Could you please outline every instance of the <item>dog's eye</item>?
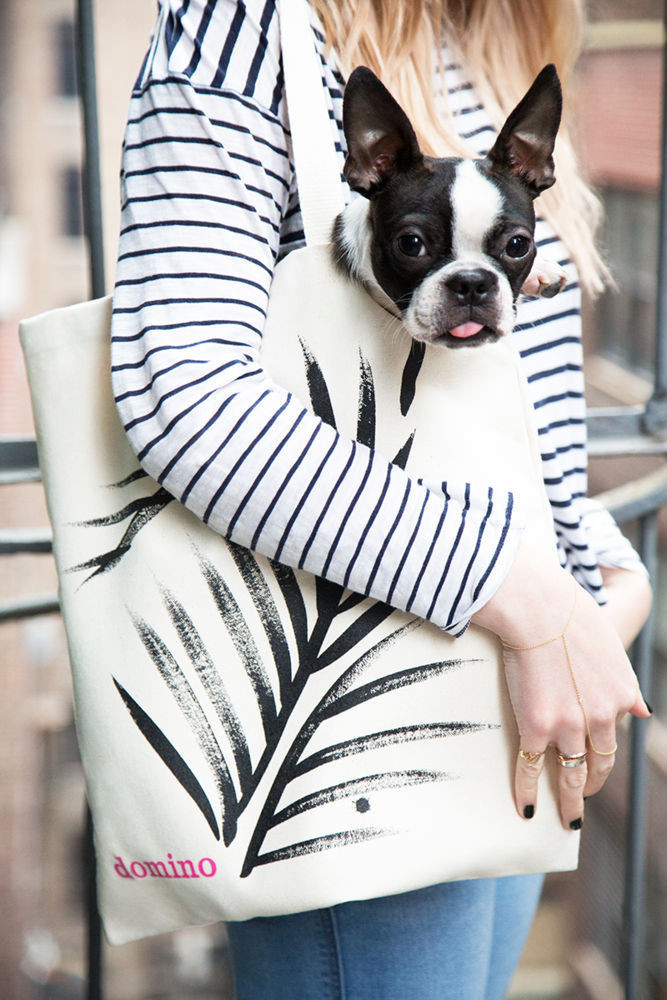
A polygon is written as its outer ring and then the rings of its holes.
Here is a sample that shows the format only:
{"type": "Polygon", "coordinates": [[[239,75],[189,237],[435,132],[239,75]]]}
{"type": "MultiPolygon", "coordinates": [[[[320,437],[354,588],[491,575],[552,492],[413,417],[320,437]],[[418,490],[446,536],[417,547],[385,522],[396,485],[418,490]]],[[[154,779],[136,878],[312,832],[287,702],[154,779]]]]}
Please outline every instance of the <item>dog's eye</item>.
{"type": "Polygon", "coordinates": [[[511,238],[505,248],[505,252],[510,258],[519,259],[527,255],[530,249],[531,244],[529,239],[527,237],[520,235],[516,235],[511,238]]]}
{"type": "Polygon", "coordinates": [[[400,252],[405,255],[411,257],[416,257],[423,256],[426,252],[426,248],[421,238],[416,233],[405,233],[397,238],[396,243],[400,252]]]}

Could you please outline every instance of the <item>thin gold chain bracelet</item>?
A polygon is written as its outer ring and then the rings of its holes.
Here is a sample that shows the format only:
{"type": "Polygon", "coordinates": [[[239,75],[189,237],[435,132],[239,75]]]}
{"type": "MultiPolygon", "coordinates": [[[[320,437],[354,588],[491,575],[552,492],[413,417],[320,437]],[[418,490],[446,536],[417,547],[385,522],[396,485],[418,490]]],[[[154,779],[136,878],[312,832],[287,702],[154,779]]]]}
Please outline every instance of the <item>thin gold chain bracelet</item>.
{"type": "Polygon", "coordinates": [[[516,651],[528,651],[538,649],[561,640],[566,659],[575,692],[583,717],[590,746],[594,753],[601,756],[611,756],[617,752],[618,744],[611,751],[601,751],[595,746],[591,733],[587,715],[574,672],[566,635],[576,610],[578,593],[578,583],[571,576],[574,588],[574,599],[571,611],[565,626],[560,633],[545,641],[526,646],[518,646],[508,643],[501,639],[503,647],[516,651]]]}

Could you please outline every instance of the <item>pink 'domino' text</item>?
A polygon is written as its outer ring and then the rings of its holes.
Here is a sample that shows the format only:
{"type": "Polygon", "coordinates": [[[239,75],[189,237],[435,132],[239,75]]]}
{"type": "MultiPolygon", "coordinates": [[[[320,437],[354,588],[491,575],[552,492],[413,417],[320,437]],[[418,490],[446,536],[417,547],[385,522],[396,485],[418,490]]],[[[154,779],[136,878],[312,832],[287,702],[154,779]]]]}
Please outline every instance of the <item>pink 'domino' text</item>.
{"type": "Polygon", "coordinates": [[[127,879],[162,878],[168,879],[211,878],[217,873],[217,866],[213,859],[205,857],[196,862],[189,860],[174,860],[172,854],[168,852],[166,861],[132,861],[127,864],[121,856],[115,856],[114,870],[118,876],[127,879]]]}

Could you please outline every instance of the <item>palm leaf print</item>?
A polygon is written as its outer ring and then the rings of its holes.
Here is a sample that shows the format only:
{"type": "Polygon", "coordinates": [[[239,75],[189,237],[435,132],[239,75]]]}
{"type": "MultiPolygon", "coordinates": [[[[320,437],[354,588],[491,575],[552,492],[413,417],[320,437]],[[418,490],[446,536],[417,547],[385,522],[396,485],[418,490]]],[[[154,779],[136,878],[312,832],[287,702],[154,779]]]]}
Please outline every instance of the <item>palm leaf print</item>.
{"type": "Polygon", "coordinates": [[[252,769],[249,748],[240,719],[226,690],[224,683],[193,622],[183,606],[172,595],[164,591],[164,603],[190,661],[193,665],[230,743],[241,788],[245,787],[251,776],[252,769]]]}
{"type": "MultiPolygon", "coordinates": [[[[114,514],[106,517],[92,519],[79,523],[83,527],[103,527],[115,525],[129,518],[130,522],[118,543],[112,550],[96,556],[92,559],[72,567],[67,571],[75,572],[91,568],[95,571],[87,577],[85,582],[100,574],[106,573],[113,569],[130,550],[133,541],[140,531],[174,499],[165,489],[159,488],[154,494],[133,501],[114,514]]],[[[143,477],[140,470],[113,486],[122,487],[143,477]]]]}
{"type": "Polygon", "coordinates": [[[280,861],[288,860],[340,847],[345,847],[386,836],[387,830],[369,827],[361,830],[353,830],[324,835],[268,852],[257,859],[257,865],[265,865],[280,861]]]}
{"type": "Polygon", "coordinates": [[[226,844],[230,843],[236,832],[236,816],[235,812],[236,794],[227,762],[205,714],[182,668],[161,638],[155,632],[153,628],[140,618],[133,622],[141,640],[179,707],[202,750],[215,782],[223,809],[223,836],[226,844]]]}
{"type": "Polygon", "coordinates": [[[375,390],[371,366],[364,357],[360,349],[359,353],[360,363],[359,395],[357,429],[357,440],[371,448],[375,447],[376,419],[375,390]]]}
{"type": "Polygon", "coordinates": [[[188,793],[201,811],[217,841],[221,838],[219,828],[211,805],[201,785],[190,768],[172,744],[147,714],[120,684],[114,679],[115,686],[129,711],[138,728],[177,780],[188,793]]]}
{"type": "Polygon", "coordinates": [[[400,410],[402,415],[406,416],[415,397],[417,378],[425,357],[425,344],[414,341],[411,345],[407,360],[403,371],[400,394],[400,410]]]}
{"type": "MultiPolygon", "coordinates": [[[[276,810],[287,786],[295,778],[295,768],[305,748],[321,723],[335,715],[340,714],[371,697],[379,697],[396,688],[422,682],[437,673],[461,666],[461,660],[455,660],[423,665],[397,674],[384,677],[361,689],[353,688],[356,681],[386,649],[422,623],[415,619],[374,644],[338,678],[310,714],[284,758],[267,798],[249,846],[241,877],[247,877],[256,865],[269,863],[260,853],[262,843],[268,831],[272,826],[276,810]]],[[[311,848],[318,851],[326,849],[326,844],[338,847],[347,836],[350,843],[355,842],[356,831],[339,831],[333,839],[325,841],[318,840],[311,848]]],[[[305,844],[299,844],[299,854],[307,853],[311,849],[305,844]]],[[[444,775],[435,772],[431,780],[442,780],[444,775]]],[[[373,835],[380,836],[390,832],[376,829],[373,835]]]]}
{"type": "MultiPolygon", "coordinates": [[[[228,847],[238,844],[239,876],[248,879],[257,868],[390,836],[398,831],[402,819],[370,822],[372,804],[385,795],[453,780],[458,776],[436,766],[423,766],[418,756],[396,759],[382,771],[376,750],[425,747],[429,741],[454,739],[490,728],[488,723],[463,719],[428,719],[394,714],[388,706],[381,726],[359,720],[370,705],[397,706],[397,695],[456,673],[469,662],[455,658],[419,663],[408,638],[425,623],[420,619],[392,618],[396,609],[321,578],[314,578],[227,541],[212,549],[200,534],[189,546],[189,580],[197,592],[191,598],[186,588],[153,581],[151,613],[128,612],[128,625],[150,669],[141,682],[155,678],[159,697],[150,713],[147,694],[138,695],[131,683],[114,676],[114,685],[132,723],[144,738],[151,759],[160,761],[191,799],[213,837],[228,847]],[[350,802],[348,814],[337,809],[350,802]]],[[[115,546],[72,567],[70,572],[88,572],[82,586],[128,562],[136,536],[172,502],[171,494],[161,487],[123,504],[114,514],[81,522],[88,530],[124,527],[115,546]]],[[[379,422],[377,393],[371,363],[358,352],[356,431],[358,444],[375,450],[379,422]]],[[[323,421],[336,428],[335,406],[321,364],[305,342],[300,342],[311,408],[323,421]]],[[[404,365],[397,408],[408,413],[425,352],[413,346],[404,365]]],[[[406,468],[416,432],[408,427],[393,464],[406,468]]],[[[138,469],[113,488],[122,489],[148,477],[138,469]]]]}
{"type": "Polygon", "coordinates": [[[313,412],[326,423],[335,428],[336,424],[333,406],[325,378],[316,359],[305,343],[301,340],[301,347],[303,352],[306,368],[306,376],[313,412]]]}
{"type": "Polygon", "coordinates": [[[326,764],[339,760],[344,757],[360,754],[396,744],[406,744],[414,741],[464,735],[480,731],[487,726],[483,724],[466,722],[454,722],[452,723],[428,723],[402,727],[368,734],[327,747],[306,757],[302,757],[293,772],[295,778],[326,764]]]}
{"type": "Polygon", "coordinates": [[[302,797],[274,814],[269,826],[274,827],[307,811],[340,799],[367,795],[374,791],[390,788],[401,788],[436,780],[442,780],[448,776],[443,772],[419,770],[375,774],[361,778],[339,783],[302,797]]]}
{"type": "Polygon", "coordinates": [[[243,614],[229,587],[210,565],[204,564],[203,571],[224,625],[230,636],[249,679],[259,707],[263,728],[268,742],[271,738],[276,722],[277,712],[275,699],[271,684],[257,646],[243,614]]]}
{"type": "MultiPolygon", "coordinates": [[[[255,559],[250,551],[237,546],[231,546],[230,551],[254,605],[259,615],[263,630],[268,640],[279,677],[281,703],[285,700],[292,677],[292,660],[288,642],[281,621],[280,614],[267,583],[255,559]]],[[[202,558],[199,563],[204,567],[210,587],[216,586],[215,581],[219,575],[211,563],[202,558]]],[[[304,603],[301,597],[301,608],[304,603]]]]}

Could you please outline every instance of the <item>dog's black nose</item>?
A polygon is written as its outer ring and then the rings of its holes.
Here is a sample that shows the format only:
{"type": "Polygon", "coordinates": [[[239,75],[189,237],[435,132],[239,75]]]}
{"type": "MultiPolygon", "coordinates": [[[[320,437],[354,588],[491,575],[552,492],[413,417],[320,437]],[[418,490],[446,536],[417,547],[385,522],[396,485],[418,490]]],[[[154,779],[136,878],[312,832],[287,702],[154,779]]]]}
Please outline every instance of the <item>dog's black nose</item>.
{"type": "Polygon", "coordinates": [[[483,303],[489,294],[494,292],[498,284],[497,276],[489,270],[475,268],[458,270],[445,279],[445,285],[456,297],[458,305],[479,305],[483,303]]]}

